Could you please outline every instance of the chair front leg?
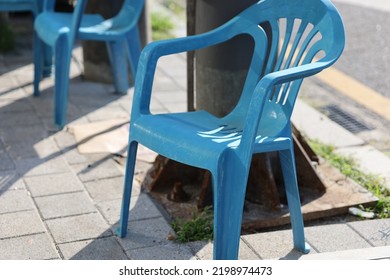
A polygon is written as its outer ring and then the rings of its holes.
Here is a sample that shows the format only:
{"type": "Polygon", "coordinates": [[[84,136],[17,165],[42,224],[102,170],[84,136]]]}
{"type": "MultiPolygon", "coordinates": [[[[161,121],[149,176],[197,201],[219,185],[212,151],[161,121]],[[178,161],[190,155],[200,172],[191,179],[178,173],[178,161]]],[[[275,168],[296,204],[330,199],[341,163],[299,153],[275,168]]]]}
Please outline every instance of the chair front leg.
{"type": "Polygon", "coordinates": [[[135,80],[136,70],[137,72],[138,63],[141,52],[141,46],[140,37],[139,33],[138,26],[135,26],[129,33],[126,38],[127,42],[128,53],[130,65],[133,77],[135,80]]]}
{"type": "Polygon", "coordinates": [[[71,58],[72,49],[69,45],[67,36],[63,35],[57,40],[55,48],[55,83],[54,94],[54,112],[55,124],[60,130],[64,127],[66,123],[67,107],[68,100],[69,82],[69,78],[71,58]]]}
{"type": "Polygon", "coordinates": [[[33,92],[34,96],[39,96],[40,93],[39,88],[40,81],[42,77],[42,65],[43,61],[42,60],[43,44],[44,44],[36,33],[34,33],[34,46],[33,44],[34,52],[34,87],[33,92]]]}
{"type": "Polygon", "coordinates": [[[126,165],[125,180],[122,202],[120,217],[119,226],[115,231],[116,235],[122,238],[127,235],[128,219],[129,215],[130,203],[132,189],[134,174],[136,158],[138,143],[134,141],[129,141],[128,152],[128,156],[126,165]]]}
{"type": "Polygon", "coordinates": [[[238,259],[239,248],[242,218],[247,182],[249,166],[243,166],[242,161],[238,159],[235,152],[227,153],[220,162],[220,166],[217,168],[218,172],[213,172],[214,210],[214,259],[219,260],[234,260],[238,259]]]}

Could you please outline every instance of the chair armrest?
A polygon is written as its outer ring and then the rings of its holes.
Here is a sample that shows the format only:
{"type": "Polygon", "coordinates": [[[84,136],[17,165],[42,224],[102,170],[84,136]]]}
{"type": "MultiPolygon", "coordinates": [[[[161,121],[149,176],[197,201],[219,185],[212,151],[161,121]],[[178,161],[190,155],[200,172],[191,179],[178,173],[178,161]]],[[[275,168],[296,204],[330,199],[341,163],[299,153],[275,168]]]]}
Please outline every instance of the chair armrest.
{"type": "MultiPolygon", "coordinates": [[[[262,113],[266,102],[272,93],[274,86],[281,84],[290,82],[314,75],[320,72],[331,65],[335,61],[319,61],[312,63],[286,69],[267,74],[259,81],[254,91],[248,110],[245,121],[245,124],[241,141],[240,146],[245,147],[249,147],[246,145],[252,145],[255,138],[262,113]]],[[[252,150],[243,148],[241,151],[250,151],[252,150]]]]}
{"type": "Polygon", "coordinates": [[[300,79],[314,75],[320,72],[324,69],[334,63],[331,62],[319,61],[286,69],[267,74],[267,75],[262,78],[261,81],[264,85],[263,87],[271,88],[276,85],[300,79]]]}
{"type": "Polygon", "coordinates": [[[55,7],[56,0],[44,0],[43,4],[42,11],[54,11],[54,7],[55,7]]]}
{"type": "Polygon", "coordinates": [[[157,41],[148,44],[143,50],[140,57],[137,70],[135,88],[132,110],[132,118],[134,119],[141,114],[150,114],[149,107],[150,104],[153,81],[158,59],[163,56],[192,51],[221,43],[230,39],[238,34],[238,30],[234,28],[233,21],[216,29],[202,34],[179,38],[157,41]]]}

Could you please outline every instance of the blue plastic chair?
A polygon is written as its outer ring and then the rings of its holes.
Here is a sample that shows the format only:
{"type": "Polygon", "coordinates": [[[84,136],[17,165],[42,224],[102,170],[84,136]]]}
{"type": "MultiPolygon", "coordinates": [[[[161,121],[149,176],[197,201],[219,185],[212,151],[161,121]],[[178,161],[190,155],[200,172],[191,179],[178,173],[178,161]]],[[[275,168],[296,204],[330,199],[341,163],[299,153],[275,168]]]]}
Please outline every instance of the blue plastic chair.
{"type": "Polygon", "coordinates": [[[33,13],[34,17],[37,16],[40,11],[41,5],[42,7],[42,1],[44,0],[0,0],[0,11],[30,11],[33,13]]]}
{"type": "Polygon", "coordinates": [[[138,21],[144,4],[144,0],[125,0],[120,11],[115,17],[105,20],[100,14],[83,14],[88,0],[78,0],[73,13],[60,13],[54,11],[54,1],[49,0],[45,0],[43,12],[36,18],[34,26],[36,34],[35,49],[35,57],[34,96],[39,95],[39,83],[41,79],[42,53],[42,47],[46,44],[53,48],[55,59],[55,96],[54,105],[55,125],[62,129],[66,122],[66,117],[69,81],[69,74],[72,50],[76,39],[83,40],[104,41],[106,43],[113,72],[114,84],[117,93],[126,93],[129,87],[127,65],[123,59],[128,56],[132,73],[135,74],[141,49],[138,28],[138,21]]]}
{"type": "Polygon", "coordinates": [[[313,75],[334,63],[341,54],[345,43],[343,23],[337,10],[329,0],[263,0],[253,5],[219,28],[206,33],[189,37],[150,43],[142,52],[137,75],[131,115],[127,165],[120,221],[116,234],[123,238],[127,233],[129,209],[137,146],[140,143],[166,157],[185,164],[209,170],[212,175],[214,207],[214,259],[237,259],[244,201],[248,176],[252,154],[275,151],[279,152],[287,196],[293,234],[294,247],[307,254],[309,247],[305,242],[303,220],[297,183],[290,118],[299,89],[303,78],[313,75]],[[219,118],[203,110],[193,112],[158,114],[151,114],[149,109],[153,79],[158,57],[176,53],[195,50],[227,41],[240,34],[250,35],[255,43],[253,57],[240,100],[232,112],[223,118],[219,118]],[[267,35],[260,25],[267,21],[271,27],[272,36],[267,35]],[[272,38],[269,50],[267,50],[268,38],[272,38]]]}
{"type": "MultiPolygon", "coordinates": [[[[43,0],[0,0],[0,11],[4,11],[8,12],[13,11],[13,12],[18,11],[31,11],[34,17],[35,18],[42,10],[43,0]]],[[[44,67],[41,74],[44,77],[48,77],[51,75],[52,61],[52,51],[48,48],[44,48],[44,67]]]]}

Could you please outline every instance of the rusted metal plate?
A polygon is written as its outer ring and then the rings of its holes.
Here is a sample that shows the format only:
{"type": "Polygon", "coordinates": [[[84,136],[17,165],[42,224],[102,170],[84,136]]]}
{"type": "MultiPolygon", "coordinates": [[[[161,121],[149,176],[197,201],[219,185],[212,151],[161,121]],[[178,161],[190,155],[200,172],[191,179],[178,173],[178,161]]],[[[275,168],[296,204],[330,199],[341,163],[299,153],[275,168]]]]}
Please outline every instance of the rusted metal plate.
{"type": "MultiPolygon", "coordinates": [[[[344,176],[340,172],[325,161],[318,158],[298,131],[294,130],[294,139],[298,181],[301,198],[303,215],[305,220],[311,220],[348,213],[348,208],[359,205],[364,205],[368,206],[373,204],[378,200],[362,187],[344,176]]],[[[209,205],[212,205],[211,175],[207,171],[178,163],[158,155],[154,164],[148,171],[143,181],[143,185],[150,193],[167,211],[172,218],[189,219],[198,211],[209,205]]],[[[249,176],[246,199],[243,216],[243,229],[246,233],[269,227],[273,227],[290,224],[289,215],[277,153],[268,153],[254,156],[249,176]]]]}

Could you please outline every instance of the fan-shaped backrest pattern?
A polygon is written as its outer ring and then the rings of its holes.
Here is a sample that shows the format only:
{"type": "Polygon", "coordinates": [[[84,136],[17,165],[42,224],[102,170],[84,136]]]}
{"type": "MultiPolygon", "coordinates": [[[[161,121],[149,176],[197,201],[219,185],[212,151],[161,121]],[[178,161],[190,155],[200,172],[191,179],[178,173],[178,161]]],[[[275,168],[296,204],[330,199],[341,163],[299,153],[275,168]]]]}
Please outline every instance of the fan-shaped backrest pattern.
{"type": "MultiPolygon", "coordinates": [[[[260,28],[267,26],[268,51],[264,52],[255,47],[253,59],[248,73],[257,72],[257,82],[248,76],[240,101],[233,114],[240,112],[245,112],[254,91],[254,87],[260,79],[268,74],[302,65],[308,64],[314,61],[325,61],[324,68],[335,61],[341,53],[344,45],[343,26],[340,18],[335,8],[326,1],[296,0],[285,0],[273,1],[265,0],[259,2],[239,16],[243,20],[248,20],[260,28]],[[264,53],[266,57],[259,59],[264,53]],[[263,63],[260,68],[257,63],[263,63]],[[341,40],[335,40],[338,36],[341,40]]],[[[265,105],[259,128],[259,134],[274,136],[288,124],[292,111],[302,80],[298,79],[294,81],[276,85],[271,93],[267,93],[268,101],[265,105]],[[264,124],[277,119],[277,123],[266,131],[262,131],[264,124]]]]}

